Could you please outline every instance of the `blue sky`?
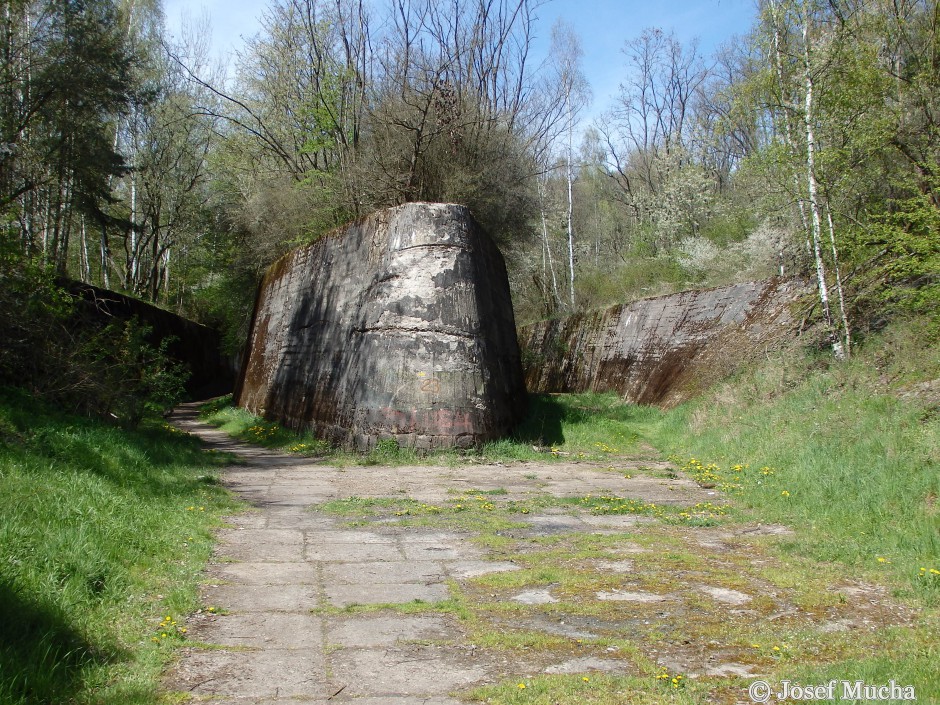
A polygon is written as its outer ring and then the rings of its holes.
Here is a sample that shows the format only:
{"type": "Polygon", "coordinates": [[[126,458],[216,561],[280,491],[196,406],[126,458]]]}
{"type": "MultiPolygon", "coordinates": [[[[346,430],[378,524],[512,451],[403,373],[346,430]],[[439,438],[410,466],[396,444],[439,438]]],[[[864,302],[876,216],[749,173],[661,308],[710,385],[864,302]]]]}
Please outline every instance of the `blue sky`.
{"type": "MultiPolygon", "coordinates": [[[[539,20],[537,31],[544,43],[537,43],[536,48],[545,47],[553,25],[558,17],[566,20],[580,36],[584,53],[583,69],[593,91],[594,99],[588,115],[595,115],[609,105],[624,74],[624,58],[621,50],[628,39],[638,36],[645,28],[656,27],[673,31],[684,42],[698,37],[703,52],[709,54],[721,44],[749,30],[755,16],[755,0],[568,0],[551,0],[538,10],[539,20]]],[[[253,36],[258,30],[257,20],[266,4],[266,0],[163,0],[168,29],[177,33],[183,12],[194,18],[205,12],[209,15],[213,32],[213,45],[216,53],[222,56],[241,45],[241,37],[253,36]]]]}

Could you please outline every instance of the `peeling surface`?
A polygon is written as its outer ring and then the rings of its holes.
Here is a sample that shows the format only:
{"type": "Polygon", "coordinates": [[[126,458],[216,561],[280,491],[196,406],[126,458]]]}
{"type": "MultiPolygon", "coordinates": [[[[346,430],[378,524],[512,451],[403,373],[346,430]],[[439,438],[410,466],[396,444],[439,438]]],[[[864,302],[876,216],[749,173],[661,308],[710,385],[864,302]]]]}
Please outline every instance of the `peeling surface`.
{"type": "Polygon", "coordinates": [[[468,447],[506,434],[524,414],[525,390],[504,260],[493,243],[476,225],[467,209],[456,205],[413,203],[375,213],[310,245],[290,252],[269,268],[259,289],[246,360],[236,392],[237,405],[294,429],[310,429],[321,438],[365,450],[386,438],[396,440],[400,446],[417,448],[468,447]]]}
{"type": "Polygon", "coordinates": [[[797,323],[791,309],[805,291],[805,284],[793,279],[773,279],[695,291],[687,291],[525,326],[520,332],[527,386],[531,392],[556,393],[592,391],[616,391],[633,403],[672,406],[686,400],[742,363],[774,346],[793,332],[797,323]]]}

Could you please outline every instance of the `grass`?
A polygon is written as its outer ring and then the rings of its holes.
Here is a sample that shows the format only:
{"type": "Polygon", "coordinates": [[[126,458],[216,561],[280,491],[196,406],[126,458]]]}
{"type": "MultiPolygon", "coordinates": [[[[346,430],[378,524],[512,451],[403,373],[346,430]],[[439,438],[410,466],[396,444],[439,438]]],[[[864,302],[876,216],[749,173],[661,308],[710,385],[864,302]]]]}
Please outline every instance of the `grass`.
{"type": "Polygon", "coordinates": [[[370,453],[354,453],[335,448],[307,433],[297,433],[232,405],[231,396],[219,398],[200,409],[203,420],[246,442],[281,451],[306,456],[322,457],[333,465],[373,465],[436,464],[455,465],[468,462],[503,462],[524,461],[557,462],[575,460],[605,461],[657,457],[658,452],[646,443],[637,429],[658,418],[660,412],[651,408],[623,404],[616,394],[585,393],[573,395],[531,395],[526,417],[509,438],[489,442],[478,448],[467,451],[445,450],[422,453],[410,448],[400,448],[394,440],[382,440],[370,453]]]}
{"type": "Polygon", "coordinates": [[[174,649],[186,639],[185,615],[196,609],[199,574],[211,553],[211,529],[236,506],[217,481],[216,471],[227,459],[201,450],[197,441],[156,420],[132,431],[69,415],[40,404],[23,393],[0,388],[0,546],[0,621],[4,625],[0,646],[0,704],[19,705],[30,703],[83,703],[132,705],[158,702],[157,680],[174,649]]]}
{"type": "Polygon", "coordinates": [[[800,350],[779,353],[722,384],[698,400],[668,411],[625,405],[613,395],[533,396],[528,416],[512,438],[485,446],[471,454],[422,458],[391,445],[359,460],[334,453],[330,462],[436,462],[589,461],[614,468],[623,459],[674,460],[666,474],[684,475],[717,492],[713,506],[664,510],[623,497],[512,498],[495,491],[456,494],[435,505],[405,499],[381,500],[350,499],[320,507],[354,520],[395,520],[401,525],[447,527],[478,532],[476,543],[492,558],[515,561],[522,570],[463,581],[453,596],[468,612],[463,618],[469,640],[530,659],[541,653],[605,656],[607,644],[621,644],[635,672],[614,675],[547,675],[495,684],[466,695],[478,703],[584,703],[735,702],[745,691],[747,682],[732,678],[702,678],[675,689],[662,681],[650,656],[720,643],[726,657],[770,676],[817,684],[840,679],[917,684],[918,701],[940,703],[940,661],[935,638],[940,620],[940,405],[930,394],[940,373],[940,351],[918,341],[913,327],[898,326],[861,346],[851,361],[835,364],[828,357],[800,350]],[[525,537],[524,514],[546,510],[598,513],[637,513],[656,520],[627,535],[525,537]],[[667,593],[690,614],[659,617],[663,606],[601,601],[595,595],[610,588],[594,562],[626,559],[636,564],[626,589],[667,593]],[[698,527],[720,524],[723,532],[758,524],[786,524],[793,532],[782,536],[740,535],[718,556],[691,539],[698,527]],[[575,640],[538,632],[538,620],[564,618],[595,621],[599,638],[575,640]],[[744,616],[729,616],[713,598],[688,587],[697,584],[745,592],[753,596],[744,616]],[[821,626],[856,617],[859,608],[881,610],[870,629],[823,631],[821,626]],[[510,598],[521,589],[551,587],[560,603],[522,606],[510,598]],[[852,590],[878,590],[886,591],[857,598],[852,590]],[[646,552],[617,552],[628,543],[646,552]]]}
{"type": "Polygon", "coordinates": [[[835,561],[865,573],[892,580],[930,605],[940,604],[940,421],[936,403],[905,394],[921,380],[940,376],[940,354],[937,349],[920,345],[901,330],[887,333],[885,339],[860,351],[852,361],[832,366],[812,356],[791,352],[729,381],[704,398],[669,412],[650,433],[651,442],[683,459],[686,470],[731,492],[756,519],[793,525],[798,530],[789,550],[822,561],[835,561]]]}
{"type": "Polygon", "coordinates": [[[482,518],[491,525],[498,521],[500,529],[526,525],[515,523],[525,515],[548,509],[565,508],[574,511],[584,511],[596,515],[630,515],[654,517],[668,523],[695,526],[710,526],[718,524],[728,513],[728,506],[705,502],[690,506],[672,505],[660,505],[629,498],[609,495],[593,495],[568,497],[546,494],[529,496],[519,500],[506,497],[507,491],[503,489],[487,490],[471,489],[452,493],[451,497],[440,503],[421,502],[407,497],[385,498],[366,498],[355,496],[326,502],[315,507],[318,511],[364,520],[408,518],[397,523],[404,526],[438,526],[456,529],[471,529],[479,525],[482,518]]]}
{"type": "Polygon", "coordinates": [[[500,684],[476,689],[469,695],[475,702],[496,703],[503,705],[555,705],[559,703],[583,703],[587,705],[661,705],[668,702],[677,705],[692,705],[703,702],[708,693],[708,689],[677,674],[666,672],[653,675],[626,676],[605,674],[545,675],[511,680],[500,684]]]}

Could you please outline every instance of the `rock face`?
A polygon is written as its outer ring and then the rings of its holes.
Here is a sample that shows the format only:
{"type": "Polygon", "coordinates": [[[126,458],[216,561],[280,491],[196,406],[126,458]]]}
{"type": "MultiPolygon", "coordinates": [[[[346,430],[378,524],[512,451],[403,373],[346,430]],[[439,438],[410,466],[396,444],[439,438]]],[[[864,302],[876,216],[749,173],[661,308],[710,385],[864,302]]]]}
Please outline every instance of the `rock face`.
{"type": "Polygon", "coordinates": [[[521,329],[520,340],[529,391],[550,393],[596,391],[615,391],[634,403],[670,406],[685,401],[747,360],[775,346],[792,333],[796,325],[791,309],[806,289],[798,280],[775,279],[679,293],[556,320],[540,322],[521,329]]]}
{"type": "Polygon", "coordinates": [[[415,203],[381,211],[286,255],[268,269],[259,290],[245,361],[235,393],[238,405],[295,429],[311,429],[319,438],[365,450],[383,438],[394,438],[404,448],[466,447],[507,434],[525,411],[525,390],[505,266],[501,254],[463,206],[415,203]]]}

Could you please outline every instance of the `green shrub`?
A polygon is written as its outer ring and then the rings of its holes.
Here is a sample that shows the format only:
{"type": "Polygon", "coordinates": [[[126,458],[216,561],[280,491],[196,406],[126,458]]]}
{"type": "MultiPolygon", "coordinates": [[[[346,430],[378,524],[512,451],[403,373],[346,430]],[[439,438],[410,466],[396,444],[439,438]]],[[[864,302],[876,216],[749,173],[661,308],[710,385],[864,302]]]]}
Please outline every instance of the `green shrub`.
{"type": "Polygon", "coordinates": [[[33,396],[51,401],[76,412],[136,425],[146,413],[160,412],[181,400],[188,371],[165,354],[171,339],[165,339],[156,347],[147,341],[149,329],[135,320],[102,323],[100,318],[88,315],[76,299],[57,284],[51,272],[28,258],[8,243],[0,246],[0,337],[5,343],[0,349],[0,383],[25,389],[33,396]]]}

